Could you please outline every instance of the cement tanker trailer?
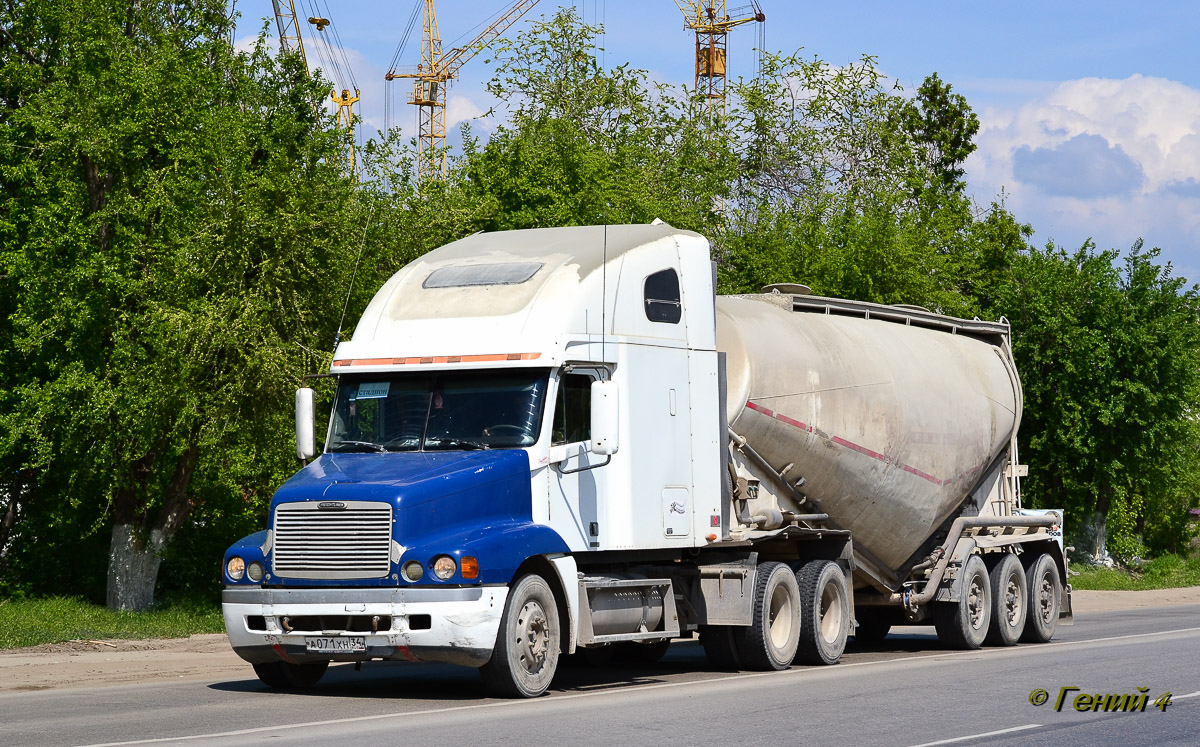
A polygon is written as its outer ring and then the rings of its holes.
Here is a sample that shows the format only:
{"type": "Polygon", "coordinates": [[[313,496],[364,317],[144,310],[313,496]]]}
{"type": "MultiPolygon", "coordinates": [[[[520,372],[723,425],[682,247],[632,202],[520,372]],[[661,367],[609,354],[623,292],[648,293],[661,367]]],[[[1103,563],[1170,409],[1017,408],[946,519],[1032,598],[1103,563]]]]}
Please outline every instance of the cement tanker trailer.
{"type": "Polygon", "coordinates": [[[725,354],[725,405],[731,445],[735,507],[731,535],[749,538],[766,535],[788,523],[850,530],[853,538],[853,584],[858,640],[882,639],[893,624],[933,623],[942,641],[957,647],[1049,640],[1061,618],[1070,623],[1070,595],[1061,538],[1061,512],[1022,510],[1017,479],[1026,472],[1016,461],[1016,431],[1021,418],[1022,392],[1011,351],[1008,324],[950,318],[915,307],[885,306],[795,294],[782,285],[764,295],[717,298],[717,346],[725,354]]]}
{"type": "Polygon", "coordinates": [[[323,447],[316,448],[313,388],[297,391],[296,452],[306,465],[275,492],[266,529],[236,543],[225,553],[223,611],[232,648],[273,688],[311,687],[331,662],[445,662],[480,668],[492,691],[532,697],[549,687],[562,654],[623,652],[647,660],[662,656],[674,639],[698,637],[712,663],[721,668],[784,669],[796,662],[834,664],[850,637],[881,638],[893,624],[933,624],[943,642],[955,648],[1048,639],[1071,612],[1058,512],[1021,509],[1015,438],[1022,400],[1005,324],[949,318],[917,309],[816,298],[782,286],[760,295],[717,298],[708,242],[699,234],[653,224],[542,229],[477,234],[439,248],[400,269],[377,293],[319,381],[332,405],[323,447]]]}

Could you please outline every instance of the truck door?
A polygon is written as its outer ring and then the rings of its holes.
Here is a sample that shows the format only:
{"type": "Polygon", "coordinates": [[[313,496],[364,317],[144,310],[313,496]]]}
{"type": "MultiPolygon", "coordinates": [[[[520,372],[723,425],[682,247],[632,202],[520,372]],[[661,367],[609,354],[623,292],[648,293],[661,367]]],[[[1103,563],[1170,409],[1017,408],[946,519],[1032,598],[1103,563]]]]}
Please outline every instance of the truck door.
{"type": "Polygon", "coordinates": [[[591,394],[591,384],[600,377],[595,369],[577,369],[560,373],[554,407],[552,426],[551,451],[553,465],[550,480],[550,510],[552,523],[572,548],[600,548],[602,528],[602,501],[609,458],[589,452],[591,394]]]}

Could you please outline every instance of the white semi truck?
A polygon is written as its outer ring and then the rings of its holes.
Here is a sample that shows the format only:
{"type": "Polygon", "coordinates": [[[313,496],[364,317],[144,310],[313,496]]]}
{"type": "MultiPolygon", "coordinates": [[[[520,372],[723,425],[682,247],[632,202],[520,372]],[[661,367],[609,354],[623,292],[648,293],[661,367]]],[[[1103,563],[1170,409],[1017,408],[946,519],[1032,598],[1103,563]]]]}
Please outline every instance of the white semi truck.
{"type": "Polygon", "coordinates": [[[714,666],[764,670],[838,662],[848,638],[881,639],[893,624],[933,624],[942,643],[959,649],[1047,640],[1072,616],[1059,512],[1021,509],[1015,436],[1023,402],[1006,323],[950,318],[923,310],[815,297],[784,285],[759,295],[715,297],[715,271],[703,236],[657,224],[577,227],[476,234],[435,250],[398,271],[378,292],[331,363],[336,393],[322,453],[315,455],[312,389],[297,392],[297,453],[308,463],[273,496],[267,529],[237,542],[225,555],[223,609],[231,646],[270,687],[314,685],[331,661],[439,661],[480,668],[492,691],[514,697],[544,693],[565,653],[619,646],[653,659],[674,639],[697,636],[714,666]]]}

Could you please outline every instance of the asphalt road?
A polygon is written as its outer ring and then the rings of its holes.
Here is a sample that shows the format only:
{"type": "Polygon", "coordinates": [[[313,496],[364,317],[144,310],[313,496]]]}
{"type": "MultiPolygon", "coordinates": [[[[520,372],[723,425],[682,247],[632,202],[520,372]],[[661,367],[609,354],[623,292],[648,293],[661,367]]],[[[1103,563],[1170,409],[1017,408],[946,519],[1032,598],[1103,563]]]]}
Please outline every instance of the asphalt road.
{"type": "Polygon", "coordinates": [[[900,628],[880,647],[851,647],[840,664],[830,667],[795,667],[785,672],[732,674],[709,671],[702,650],[693,642],[677,642],[659,665],[563,668],[549,695],[529,702],[487,699],[477,672],[445,666],[372,663],[355,672],[352,665],[334,665],[314,691],[304,694],[272,692],[260,684],[247,665],[245,678],[36,692],[0,696],[0,745],[165,744],[256,744],[275,739],[288,744],[379,743],[408,744],[789,744],[916,745],[920,744],[1147,745],[1200,743],[1200,605],[1089,613],[1059,631],[1053,643],[955,653],[941,650],[931,628],[900,628]],[[1073,706],[1077,694],[1141,694],[1149,696],[1145,712],[1078,712],[1073,706]],[[1049,702],[1032,706],[1030,694],[1045,689],[1049,702]],[[1174,696],[1164,711],[1152,703],[1166,691],[1174,696]]]}

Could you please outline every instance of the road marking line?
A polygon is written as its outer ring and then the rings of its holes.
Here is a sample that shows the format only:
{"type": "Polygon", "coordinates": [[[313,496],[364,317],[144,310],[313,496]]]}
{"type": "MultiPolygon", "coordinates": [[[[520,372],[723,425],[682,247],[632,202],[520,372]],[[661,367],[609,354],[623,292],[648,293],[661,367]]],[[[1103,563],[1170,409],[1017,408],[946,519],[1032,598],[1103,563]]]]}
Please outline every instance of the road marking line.
{"type": "Polygon", "coordinates": [[[1022,726],[965,736],[914,745],[913,747],[932,747],[935,745],[940,745],[949,744],[973,740],[1037,728],[1041,726],[1040,724],[1028,724],[1022,726]]]}
{"type": "Polygon", "coordinates": [[[1189,693],[1189,694],[1178,696],[1173,696],[1171,700],[1179,700],[1191,698],[1196,697],[1200,697],[1200,691],[1189,693]]]}
{"type": "MultiPolygon", "coordinates": [[[[549,698],[472,704],[407,712],[380,714],[329,720],[268,726],[225,732],[177,736],[95,744],[88,747],[120,747],[132,745],[211,739],[341,724],[354,723],[492,708],[527,707],[543,702],[556,702],[636,691],[641,692],[690,686],[700,686],[765,677],[782,677],[799,675],[836,674],[851,668],[879,665],[888,665],[927,659],[952,658],[967,656],[1015,654],[1020,652],[1035,653],[1050,647],[1076,646],[1087,643],[1126,640],[1200,631],[1200,626],[1182,629],[1076,641],[1052,642],[1029,647],[980,649],[963,651],[944,651],[881,661],[842,663],[835,667],[807,667],[778,671],[745,673],[699,680],[636,685],[579,693],[552,694],[549,698]]],[[[1191,694],[1200,696],[1199,692],[1191,694]]]]}

